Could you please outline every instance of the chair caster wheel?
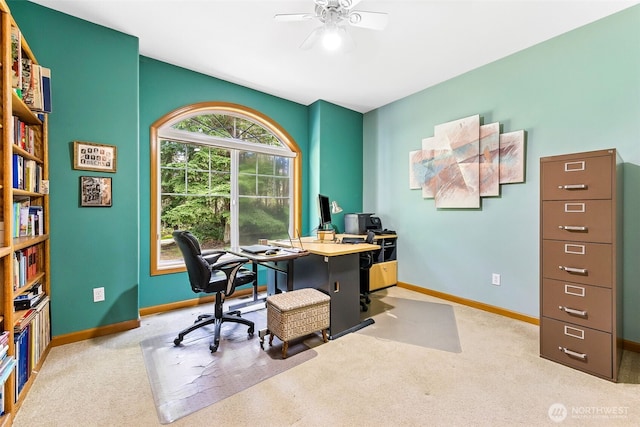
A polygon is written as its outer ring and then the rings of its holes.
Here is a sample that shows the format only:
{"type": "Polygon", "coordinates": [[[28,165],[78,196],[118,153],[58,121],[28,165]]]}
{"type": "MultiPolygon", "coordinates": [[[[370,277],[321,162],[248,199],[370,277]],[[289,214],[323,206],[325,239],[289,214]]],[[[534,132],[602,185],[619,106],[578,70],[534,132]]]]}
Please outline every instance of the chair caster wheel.
{"type": "Polygon", "coordinates": [[[213,344],[209,346],[211,353],[215,353],[217,350],[218,349],[218,345],[217,344],[213,344]]]}
{"type": "Polygon", "coordinates": [[[174,344],[174,346],[179,346],[181,344],[182,338],[181,340],[178,336],[177,338],[175,338],[173,342],[174,344]]]}
{"type": "Polygon", "coordinates": [[[254,334],[254,327],[249,327],[248,332],[248,334],[251,338],[254,334]]]}

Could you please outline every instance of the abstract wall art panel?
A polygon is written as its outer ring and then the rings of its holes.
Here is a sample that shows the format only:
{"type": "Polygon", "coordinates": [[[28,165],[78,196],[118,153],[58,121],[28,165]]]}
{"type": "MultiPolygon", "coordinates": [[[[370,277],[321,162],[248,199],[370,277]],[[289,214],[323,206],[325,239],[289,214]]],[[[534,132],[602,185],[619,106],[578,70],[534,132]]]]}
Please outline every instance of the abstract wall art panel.
{"type": "Polygon", "coordinates": [[[525,156],[525,143],[524,130],[521,130],[500,135],[500,184],[516,183],[520,183],[524,182],[525,156]]]}
{"type": "Polygon", "coordinates": [[[442,155],[442,160],[447,164],[437,174],[435,201],[438,208],[476,208],[480,206],[479,183],[479,163],[478,159],[479,151],[480,120],[479,115],[476,115],[435,126],[434,131],[435,145],[447,150],[442,155]]]}
{"type": "Polygon", "coordinates": [[[499,196],[499,143],[500,139],[499,128],[499,122],[480,126],[480,152],[479,156],[480,178],[480,197],[499,196]]]}
{"type": "Polygon", "coordinates": [[[438,176],[440,172],[448,167],[454,160],[450,153],[450,148],[446,145],[446,141],[437,139],[433,137],[422,139],[422,146],[423,160],[425,168],[425,172],[424,179],[422,183],[422,198],[433,198],[436,196],[438,176]]]}
{"type": "Polygon", "coordinates": [[[480,208],[481,197],[500,196],[500,184],[509,183],[524,182],[524,131],[517,131],[500,135],[500,123],[481,125],[480,115],[476,115],[434,126],[434,136],[422,139],[422,149],[409,152],[409,189],[421,189],[423,198],[434,198],[436,208],[480,208]]]}
{"type": "Polygon", "coordinates": [[[417,150],[409,152],[409,189],[420,189],[425,178],[426,171],[425,158],[425,154],[423,154],[423,150],[417,150]]]}

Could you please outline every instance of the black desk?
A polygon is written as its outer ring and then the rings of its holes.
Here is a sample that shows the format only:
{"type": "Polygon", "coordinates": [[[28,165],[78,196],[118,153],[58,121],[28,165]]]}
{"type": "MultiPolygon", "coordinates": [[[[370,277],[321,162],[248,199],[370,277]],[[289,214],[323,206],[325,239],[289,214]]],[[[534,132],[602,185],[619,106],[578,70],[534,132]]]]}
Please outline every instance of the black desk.
{"type": "Polygon", "coordinates": [[[297,258],[309,255],[308,252],[293,253],[281,250],[278,254],[272,255],[266,255],[263,253],[252,253],[244,251],[239,248],[226,249],[231,254],[246,258],[250,260],[252,265],[252,270],[255,274],[255,278],[252,284],[252,300],[230,306],[230,310],[235,310],[262,302],[265,302],[266,298],[258,298],[258,266],[261,265],[274,271],[274,282],[270,279],[267,291],[268,295],[281,292],[281,288],[279,280],[284,280],[287,292],[294,289],[293,281],[294,279],[294,262],[297,258]],[[272,289],[271,282],[276,287],[272,289]]]}
{"type": "MultiPolygon", "coordinates": [[[[308,251],[310,255],[295,261],[295,270],[291,270],[287,281],[292,281],[293,289],[314,288],[322,291],[330,296],[330,338],[334,339],[373,323],[373,319],[360,320],[360,253],[380,250],[380,245],[364,243],[352,244],[343,244],[319,241],[312,237],[301,238],[304,249],[308,251]]],[[[277,241],[270,241],[270,245],[279,245],[284,243],[277,241]]]]}
{"type": "MultiPolygon", "coordinates": [[[[265,301],[266,298],[257,298],[257,265],[263,265],[271,270],[267,283],[267,295],[304,288],[314,288],[322,291],[331,297],[330,306],[330,338],[334,339],[373,323],[372,319],[360,320],[360,253],[379,250],[380,246],[366,243],[350,244],[339,244],[331,242],[319,242],[312,238],[302,238],[306,252],[294,253],[282,251],[276,255],[252,254],[235,247],[227,252],[250,259],[255,276],[253,300],[230,308],[234,309],[265,301]]],[[[288,246],[288,242],[272,241],[271,245],[288,246]]]]}

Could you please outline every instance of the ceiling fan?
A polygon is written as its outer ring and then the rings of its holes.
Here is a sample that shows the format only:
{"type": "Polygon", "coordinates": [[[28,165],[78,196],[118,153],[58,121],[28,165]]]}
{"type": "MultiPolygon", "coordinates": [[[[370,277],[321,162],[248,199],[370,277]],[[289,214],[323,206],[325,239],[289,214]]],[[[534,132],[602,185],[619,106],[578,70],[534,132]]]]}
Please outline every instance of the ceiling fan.
{"type": "Polygon", "coordinates": [[[304,49],[309,49],[321,40],[324,47],[328,50],[336,50],[342,48],[346,51],[352,48],[354,44],[352,39],[346,29],[347,26],[351,26],[382,31],[386,26],[389,17],[386,13],[355,10],[353,8],[362,0],[313,0],[315,4],[314,13],[278,14],[274,17],[276,21],[287,22],[316,20],[320,21],[323,25],[315,29],[303,42],[300,47],[304,49]]]}

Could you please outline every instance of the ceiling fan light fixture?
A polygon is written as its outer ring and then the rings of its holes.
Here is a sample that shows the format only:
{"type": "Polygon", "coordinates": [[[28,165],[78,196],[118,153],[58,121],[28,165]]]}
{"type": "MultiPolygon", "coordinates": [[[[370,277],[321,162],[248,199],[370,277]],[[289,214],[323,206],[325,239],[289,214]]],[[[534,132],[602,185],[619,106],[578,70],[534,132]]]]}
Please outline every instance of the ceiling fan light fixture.
{"type": "Polygon", "coordinates": [[[362,0],[312,0],[315,5],[313,14],[306,13],[286,14],[275,14],[275,20],[283,22],[302,21],[314,19],[324,25],[313,30],[299,47],[303,49],[308,49],[318,42],[328,51],[334,51],[339,50],[345,53],[353,49],[355,45],[351,36],[346,29],[351,26],[367,29],[380,30],[385,28],[388,18],[387,13],[352,10],[362,0]]]}
{"type": "Polygon", "coordinates": [[[336,51],[341,47],[342,43],[342,38],[337,28],[337,27],[330,28],[332,27],[327,26],[323,35],[322,40],[323,46],[326,50],[331,51],[336,51]]]}

